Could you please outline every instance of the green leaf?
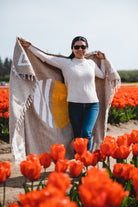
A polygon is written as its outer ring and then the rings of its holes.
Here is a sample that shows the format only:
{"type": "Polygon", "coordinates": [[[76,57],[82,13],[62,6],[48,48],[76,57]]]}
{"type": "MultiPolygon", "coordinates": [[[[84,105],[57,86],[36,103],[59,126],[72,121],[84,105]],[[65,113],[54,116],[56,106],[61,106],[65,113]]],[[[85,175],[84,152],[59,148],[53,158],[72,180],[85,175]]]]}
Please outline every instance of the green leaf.
{"type": "Polygon", "coordinates": [[[45,183],[44,185],[42,181],[44,180],[42,178],[37,186],[37,190],[41,189],[45,187],[45,183]]]}
{"type": "Polygon", "coordinates": [[[128,197],[125,197],[123,200],[123,201],[120,207],[128,207],[127,204],[128,197]]]}
{"type": "Polygon", "coordinates": [[[111,179],[113,176],[112,172],[110,168],[107,164],[106,164],[104,160],[102,161],[103,165],[103,168],[106,168],[108,173],[111,179]]]}
{"type": "Polygon", "coordinates": [[[24,181],[23,185],[24,191],[25,189],[25,194],[31,191],[29,189],[25,182],[24,181]]]}
{"type": "Polygon", "coordinates": [[[135,165],[135,167],[137,167],[138,169],[138,156],[134,155],[133,155],[131,163],[135,165]]]}

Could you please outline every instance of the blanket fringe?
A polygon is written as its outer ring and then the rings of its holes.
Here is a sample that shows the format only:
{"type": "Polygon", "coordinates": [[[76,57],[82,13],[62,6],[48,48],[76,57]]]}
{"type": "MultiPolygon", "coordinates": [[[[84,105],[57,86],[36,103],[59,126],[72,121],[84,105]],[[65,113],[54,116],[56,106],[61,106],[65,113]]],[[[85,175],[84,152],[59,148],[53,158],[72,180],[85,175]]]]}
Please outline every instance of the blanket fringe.
{"type": "Polygon", "coordinates": [[[35,80],[35,76],[30,74],[28,74],[18,73],[15,68],[14,64],[13,63],[11,68],[12,72],[14,72],[15,76],[19,78],[19,79],[28,80],[33,82],[35,80]]]}
{"type": "Polygon", "coordinates": [[[112,90],[112,95],[110,97],[108,105],[109,109],[110,107],[109,106],[111,106],[112,101],[115,94],[121,86],[121,80],[119,79],[120,80],[116,80],[109,82],[112,90]]]}
{"type": "Polygon", "coordinates": [[[19,120],[17,121],[16,128],[17,131],[20,131],[20,129],[22,122],[24,118],[25,113],[29,108],[31,104],[33,101],[34,95],[34,91],[36,87],[37,83],[36,81],[35,85],[32,90],[30,95],[28,97],[24,104],[23,109],[20,116],[19,120]]]}
{"type": "Polygon", "coordinates": [[[109,80],[110,86],[110,87],[112,90],[112,94],[109,99],[108,106],[105,113],[105,121],[104,132],[104,136],[106,136],[107,128],[108,119],[108,115],[111,105],[111,104],[113,100],[113,98],[115,94],[121,86],[121,80],[119,79],[120,80],[110,81],[109,80]]]}
{"type": "Polygon", "coordinates": [[[32,89],[31,94],[33,95],[29,95],[27,99],[24,104],[23,109],[21,113],[20,118],[18,119],[16,127],[17,131],[19,131],[23,120],[24,118],[25,113],[30,106],[33,100],[34,96],[34,91],[36,87],[38,80],[37,81],[35,76],[30,74],[26,74],[18,73],[13,63],[11,69],[12,71],[15,75],[17,77],[20,79],[32,81],[32,82],[35,81],[36,81],[35,85],[32,89]]]}
{"type": "Polygon", "coordinates": [[[11,71],[12,69],[12,71],[15,75],[17,77],[20,79],[21,79],[20,75],[18,74],[16,70],[14,65],[12,63],[11,71]]]}
{"type": "Polygon", "coordinates": [[[22,112],[18,121],[17,122],[16,128],[18,132],[19,131],[23,120],[24,118],[25,113],[30,106],[33,100],[33,96],[29,96],[25,103],[24,104],[22,112]]]}

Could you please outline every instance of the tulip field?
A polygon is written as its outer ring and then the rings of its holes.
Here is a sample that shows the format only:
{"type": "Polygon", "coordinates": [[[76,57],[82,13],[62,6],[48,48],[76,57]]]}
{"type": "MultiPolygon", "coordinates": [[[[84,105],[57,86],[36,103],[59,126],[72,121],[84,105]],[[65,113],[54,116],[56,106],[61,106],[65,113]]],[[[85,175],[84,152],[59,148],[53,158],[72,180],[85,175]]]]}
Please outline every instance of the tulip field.
{"type": "MultiPolygon", "coordinates": [[[[74,159],[70,161],[65,159],[66,151],[64,145],[57,143],[51,146],[50,153],[43,153],[38,156],[35,154],[31,154],[27,156],[26,160],[20,162],[20,170],[24,178],[23,189],[24,187],[24,194],[19,194],[18,199],[17,197],[18,202],[7,204],[7,207],[41,207],[45,206],[58,207],[58,206],[65,207],[130,207],[138,207],[138,130],[132,130],[131,134],[125,134],[116,138],[110,136],[106,136],[99,149],[92,153],[87,150],[88,139],[84,138],[76,138],[73,143],[73,147],[75,152],[74,159]],[[46,178],[46,169],[51,166],[52,161],[54,164],[54,169],[46,178]],[[110,166],[110,159],[112,156],[116,161],[112,170],[110,166]],[[132,160],[128,164],[127,159],[131,152],[132,154],[132,160]],[[102,164],[102,169],[96,166],[100,161],[102,164]],[[38,184],[34,185],[35,180],[39,180],[38,184]],[[43,173],[43,178],[39,179],[42,171],[43,173]],[[26,184],[28,179],[31,183],[31,185],[26,184]]],[[[5,206],[6,181],[9,177],[11,173],[11,165],[9,161],[0,162],[0,179],[1,187],[3,184],[3,200],[0,205],[1,207],[5,206]]]]}
{"type": "MultiPolygon", "coordinates": [[[[136,86],[128,86],[119,88],[115,95],[114,96],[109,112],[109,114],[108,123],[113,124],[118,124],[121,122],[127,122],[131,119],[137,119],[138,121],[138,86],[136,83],[136,86]]],[[[9,120],[9,89],[7,88],[5,89],[0,89],[0,137],[4,136],[9,134],[9,128],[8,124],[9,120]]]]}
{"type": "MultiPolygon", "coordinates": [[[[17,202],[8,204],[6,207],[42,207],[46,206],[57,207],[132,207],[138,207],[138,130],[134,129],[130,134],[125,133],[124,135],[116,137],[106,136],[99,149],[96,150],[92,153],[87,150],[88,139],[84,138],[76,138],[71,146],[74,148],[74,159],[72,160],[65,159],[66,155],[66,150],[64,145],[56,143],[50,147],[50,153],[45,152],[39,155],[33,154],[28,155],[26,159],[20,163],[20,171],[24,178],[23,186],[24,190],[24,194],[18,194],[17,202]],[[47,176],[47,169],[52,165],[54,166],[53,171],[47,176]],[[111,159],[113,159],[115,164],[111,167],[111,159]],[[32,185],[28,185],[28,181],[32,185]]],[[[112,124],[129,121],[130,119],[134,119],[138,120],[138,86],[122,86],[116,93],[113,98],[109,112],[109,117],[108,122],[112,124]]],[[[9,117],[9,89],[0,89],[0,137],[5,136],[9,134],[9,129],[8,125],[9,117]]],[[[4,207],[6,203],[6,182],[10,176],[12,167],[10,161],[0,162],[0,186],[3,190],[3,192],[0,196],[0,207],[4,207]]]]}
{"type": "Polygon", "coordinates": [[[0,137],[4,136],[9,134],[9,89],[0,89],[0,137]]]}
{"type": "Polygon", "coordinates": [[[138,121],[138,86],[135,87],[130,85],[130,86],[127,85],[126,87],[122,87],[118,89],[118,90],[114,96],[109,113],[109,115],[108,122],[112,124],[117,124],[121,122],[126,122],[130,120],[131,119],[137,119],[138,121]]]}

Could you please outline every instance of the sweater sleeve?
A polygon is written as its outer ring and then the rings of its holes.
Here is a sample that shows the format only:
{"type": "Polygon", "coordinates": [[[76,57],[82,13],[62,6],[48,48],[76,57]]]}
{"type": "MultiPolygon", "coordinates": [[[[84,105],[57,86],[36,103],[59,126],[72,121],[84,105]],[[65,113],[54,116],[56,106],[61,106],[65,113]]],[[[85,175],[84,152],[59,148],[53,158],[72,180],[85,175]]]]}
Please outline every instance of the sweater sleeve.
{"type": "Polygon", "coordinates": [[[55,67],[57,67],[62,70],[62,68],[63,70],[66,64],[67,60],[67,59],[63,57],[58,57],[50,55],[48,55],[38,50],[38,49],[31,45],[28,49],[41,60],[44,62],[45,62],[55,67]]]}
{"type": "Polygon", "coordinates": [[[100,69],[97,65],[96,63],[95,65],[95,76],[99,78],[104,79],[105,77],[105,68],[104,59],[101,60],[101,64],[100,69]]]}

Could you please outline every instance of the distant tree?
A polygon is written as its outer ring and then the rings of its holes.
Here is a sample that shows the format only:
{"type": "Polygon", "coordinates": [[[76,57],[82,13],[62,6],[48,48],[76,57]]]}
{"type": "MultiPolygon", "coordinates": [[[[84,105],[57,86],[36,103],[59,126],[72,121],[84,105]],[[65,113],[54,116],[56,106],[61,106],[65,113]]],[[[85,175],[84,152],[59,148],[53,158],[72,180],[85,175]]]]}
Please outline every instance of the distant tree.
{"type": "Polygon", "coordinates": [[[11,64],[12,63],[11,59],[5,58],[3,65],[4,69],[4,75],[9,75],[10,74],[11,64]]]}
{"type": "Polygon", "coordinates": [[[6,57],[3,62],[0,56],[0,81],[7,81],[10,79],[6,77],[9,77],[11,68],[12,60],[6,57]]]}
{"type": "Polygon", "coordinates": [[[118,71],[119,75],[120,75],[122,83],[123,82],[138,82],[138,70],[120,70],[122,71],[118,71]]]}

